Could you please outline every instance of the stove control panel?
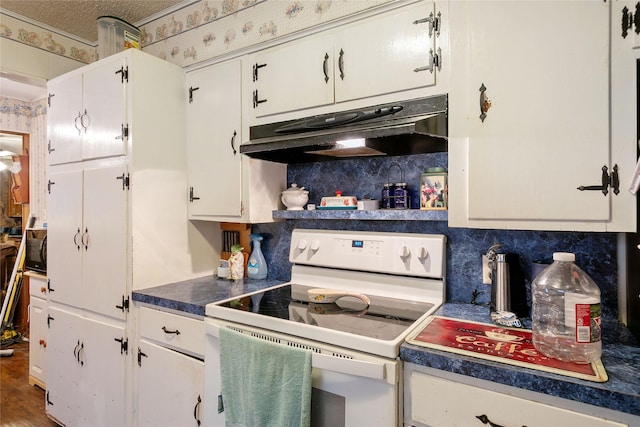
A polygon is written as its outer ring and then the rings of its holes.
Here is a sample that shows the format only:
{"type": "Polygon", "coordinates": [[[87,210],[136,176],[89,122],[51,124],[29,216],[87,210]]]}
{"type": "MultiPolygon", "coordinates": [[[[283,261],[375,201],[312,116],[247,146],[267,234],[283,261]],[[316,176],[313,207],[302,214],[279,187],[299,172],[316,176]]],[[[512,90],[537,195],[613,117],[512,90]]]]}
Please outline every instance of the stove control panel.
{"type": "Polygon", "coordinates": [[[445,271],[445,254],[446,236],[442,235],[403,233],[295,229],[292,234],[289,259],[291,263],[344,269],[423,277],[442,278],[445,271]]]}

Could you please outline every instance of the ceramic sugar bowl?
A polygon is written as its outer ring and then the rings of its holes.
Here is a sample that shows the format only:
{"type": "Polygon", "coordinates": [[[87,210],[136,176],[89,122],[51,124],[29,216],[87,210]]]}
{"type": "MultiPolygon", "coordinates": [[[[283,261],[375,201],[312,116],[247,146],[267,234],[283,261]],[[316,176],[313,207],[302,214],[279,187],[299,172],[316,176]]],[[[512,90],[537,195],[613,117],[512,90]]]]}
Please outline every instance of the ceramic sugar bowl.
{"type": "Polygon", "coordinates": [[[292,183],[291,187],[281,193],[282,194],[281,199],[283,203],[287,208],[287,210],[303,210],[305,205],[308,201],[308,190],[305,190],[304,187],[298,187],[296,183],[292,183]]]}

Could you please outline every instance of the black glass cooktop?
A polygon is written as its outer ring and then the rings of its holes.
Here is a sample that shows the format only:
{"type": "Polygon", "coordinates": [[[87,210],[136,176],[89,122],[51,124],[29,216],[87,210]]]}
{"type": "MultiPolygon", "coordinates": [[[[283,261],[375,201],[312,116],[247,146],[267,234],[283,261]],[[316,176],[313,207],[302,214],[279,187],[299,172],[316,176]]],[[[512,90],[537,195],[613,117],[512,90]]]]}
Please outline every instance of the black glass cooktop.
{"type": "Polygon", "coordinates": [[[219,306],[237,310],[246,311],[248,315],[268,316],[291,321],[383,340],[393,340],[401,334],[419,318],[434,306],[430,303],[367,295],[370,301],[369,305],[356,297],[345,296],[332,303],[310,303],[306,292],[313,287],[291,284],[275,288],[259,293],[218,304],[219,306]]]}

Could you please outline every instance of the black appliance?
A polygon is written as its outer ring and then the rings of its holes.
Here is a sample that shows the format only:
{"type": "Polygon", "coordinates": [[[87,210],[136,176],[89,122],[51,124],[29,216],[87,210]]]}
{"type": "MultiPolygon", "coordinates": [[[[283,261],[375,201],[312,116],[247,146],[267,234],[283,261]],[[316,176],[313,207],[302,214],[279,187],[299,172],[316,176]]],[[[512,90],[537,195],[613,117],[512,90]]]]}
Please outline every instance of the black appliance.
{"type": "Polygon", "coordinates": [[[30,270],[44,274],[47,272],[47,229],[25,229],[25,235],[26,239],[25,244],[25,258],[24,265],[25,269],[30,270]]]}
{"type": "Polygon", "coordinates": [[[366,108],[336,112],[299,119],[254,126],[250,127],[250,140],[240,146],[240,152],[251,157],[283,163],[299,163],[369,156],[404,155],[448,151],[448,95],[439,95],[393,103],[376,105],[366,108]]]}

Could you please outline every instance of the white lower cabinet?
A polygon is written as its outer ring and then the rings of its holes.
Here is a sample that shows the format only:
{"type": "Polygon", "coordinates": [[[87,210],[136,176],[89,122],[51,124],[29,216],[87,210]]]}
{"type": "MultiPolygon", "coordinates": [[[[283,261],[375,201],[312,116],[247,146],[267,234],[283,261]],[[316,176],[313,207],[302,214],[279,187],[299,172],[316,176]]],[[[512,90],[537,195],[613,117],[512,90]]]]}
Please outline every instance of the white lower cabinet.
{"type": "Polygon", "coordinates": [[[638,417],[561,399],[497,384],[410,364],[405,362],[404,425],[409,426],[451,427],[484,426],[509,426],[546,427],[550,426],[577,427],[617,427],[638,425],[638,417]],[[560,406],[573,404],[582,408],[576,409],[567,409],[560,406]],[[476,382],[478,386],[462,382],[463,380],[476,382]],[[444,378],[433,375],[434,372],[448,376],[444,378]],[[554,402],[549,404],[545,400],[554,402]]]}
{"type": "Polygon", "coordinates": [[[140,308],[140,338],[137,348],[137,365],[136,369],[137,383],[137,403],[136,412],[137,426],[170,427],[176,426],[187,427],[192,426],[197,427],[202,423],[204,386],[204,355],[199,351],[204,349],[204,328],[203,321],[147,308],[140,308]]]}
{"type": "Polygon", "coordinates": [[[30,300],[29,307],[29,384],[45,388],[46,353],[47,341],[47,321],[46,278],[27,273],[29,277],[30,300]]]}
{"type": "Polygon", "coordinates": [[[81,311],[50,305],[47,320],[49,335],[48,357],[50,364],[57,369],[47,371],[47,390],[45,398],[47,414],[59,422],[67,426],[127,426],[125,390],[126,386],[126,371],[128,348],[123,322],[109,322],[88,317],[81,311]]]}

